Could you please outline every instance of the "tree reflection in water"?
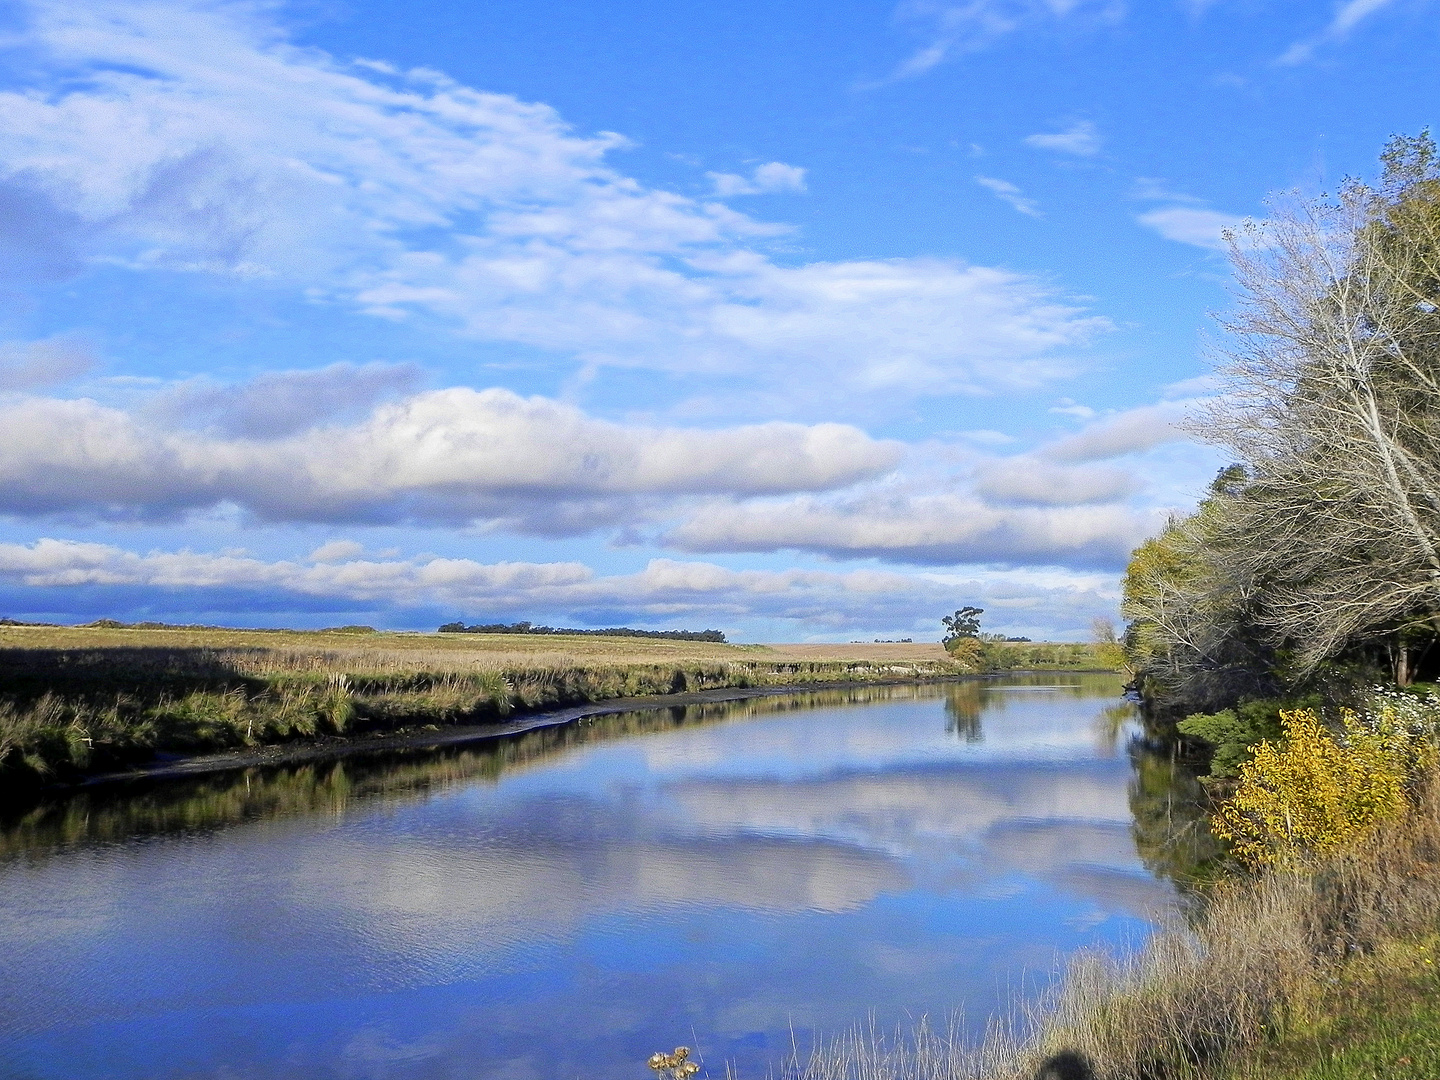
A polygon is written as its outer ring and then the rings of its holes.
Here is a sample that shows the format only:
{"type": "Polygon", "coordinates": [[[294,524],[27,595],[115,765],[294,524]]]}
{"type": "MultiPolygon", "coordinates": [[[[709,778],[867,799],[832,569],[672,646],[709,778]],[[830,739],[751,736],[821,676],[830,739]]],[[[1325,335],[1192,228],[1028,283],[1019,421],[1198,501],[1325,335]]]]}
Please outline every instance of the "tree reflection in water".
{"type": "Polygon", "coordinates": [[[961,737],[968,743],[974,744],[984,741],[981,718],[985,706],[984,683],[972,680],[946,686],[944,702],[947,719],[946,730],[961,737]]]}
{"type": "Polygon", "coordinates": [[[1130,751],[1133,773],[1128,792],[1136,849],[1149,872],[1172,881],[1183,895],[1194,896],[1199,887],[1214,879],[1224,851],[1210,830],[1207,816],[1208,798],[1194,768],[1176,755],[1174,746],[1157,745],[1137,736],[1132,741],[1130,751]]]}

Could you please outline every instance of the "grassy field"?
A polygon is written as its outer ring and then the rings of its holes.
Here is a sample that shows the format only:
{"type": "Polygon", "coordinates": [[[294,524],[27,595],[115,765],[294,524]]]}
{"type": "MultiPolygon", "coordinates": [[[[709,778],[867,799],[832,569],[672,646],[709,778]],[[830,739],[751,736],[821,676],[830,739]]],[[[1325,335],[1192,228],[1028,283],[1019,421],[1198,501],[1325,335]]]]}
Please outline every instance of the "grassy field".
{"type": "Polygon", "coordinates": [[[715,689],[936,678],[966,673],[938,644],[804,645],[760,646],[623,637],[389,633],[350,629],[317,632],[162,628],[0,626],[0,795],[154,758],[157,753],[185,754],[308,739],[415,730],[492,721],[520,712],[610,699],[715,689]]]}
{"type": "Polygon", "coordinates": [[[553,635],[404,633],[346,629],[314,631],[174,628],[146,629],[104,627],[0,626],[0,650],[103,650],[133,648],[188,650],[262,651],[279,661],[341,666],[346,670],[456,670],[565,667],[580,664],[630,665],[757,660],[776,663],[945,662],[949,656],[938,643],[745,645],[644,638],[553,635]]]}
{"type": "MultiPolygon", "coordinates": [[[[1119,665],[1114,654],[1114,646],[1103,646],[1089,643],[1005,642],[985,642],[975,653],[974,665],[989,673],[997,673],[1015,670],[1067,670],[1080,671],[1119,670],[1119,665]]],[[[964,660],[966,654],[961,652],[958,658],[964,660]]]]}

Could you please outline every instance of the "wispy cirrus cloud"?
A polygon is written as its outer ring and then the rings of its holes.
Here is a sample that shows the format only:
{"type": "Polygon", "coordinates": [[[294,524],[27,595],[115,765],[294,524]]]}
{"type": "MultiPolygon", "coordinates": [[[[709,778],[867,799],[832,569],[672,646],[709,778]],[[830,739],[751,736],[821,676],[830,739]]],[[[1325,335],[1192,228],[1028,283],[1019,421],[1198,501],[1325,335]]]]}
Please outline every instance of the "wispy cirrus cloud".
{"type": "Polygon", "coordinates": [[[1395,0],[1344,0],[1336,7],[1333,17],[1324,30],[1314,36],[1297,41],[1278,58],[1277,63],[1284,65],[1296,65],[1311,59],[1316,51],[1324,45],[1344,41],[1360,23],[1393,4],[1395,0]]]}
{"type": "Polygon", "coordinates": [[[897,11],[898,19],[927,27],[929,40],[897,66],[888,79],[893,80],[917,77],[958,56],[985,48],[1002,38],[1028,26],[1062,22],[1068,19],[1116,21],[1124,15],[1124,5],[1118,0],[963,0],[957,3],[946,0],[906,0],[897,11]]]}
{"type": "Polygon", "coordinates": [[[1098,129],[1093,122],[1081,120],[1058,132],[1032,134],[1023,140],[1026,145],[1033,148],[1085,157],[1093,156],[1098,153],[1101,147],[1101,140],[1098,129]]]}
{"type": "MultiPolygon", "coordinates": [[[[900,396],[1030,386],[1075,371],[1075,355],[1110,324],[1051,286],[1027,275],[945,259],[914,258],[788,265],[767,255],[766,243],[792,231],[727,208],[642,184],[607,163],[626,140],[616,133],[576,134],[552,108],[470,88],[439,73],[336,58],[290,44],[268,8],[198,0],[30,0],[28,34],[17,42],[26,84],[0,95],[0,201],[24,227],[8,230],[8,260],[17,281],[78,274],[88,266],[221,275],[398,320],[430,320],[462,337],[499,343],[595,369],[635,366],[687,376],[742,376],[778,389],[795,411],[818,399],[829,409],[878,388],[900,396]],[[827,356],[829,379],[809,378],[815,355],[827,356]]],[[[715,181],[727,194],[803,189],[803,169],[772,161],[749,175],[719,174],[715,181]]]]}
{"type": "Polygon", "coordinates": [[[265,439],[288,435],[363,412],[382,400],[397,397],[418,388],[424,375],[414,364],[364,364],[337,363],[318,370],[265,372],[246,383],[227,385],[202,377],[174,386],[151,401],[145,411],[154,418],[173,426],[208,430],[235,438],[265,439]]]}
{"type": "Polygon", "coordinates": [[[807,189],[804,168],[789,165],[779,162],[771,162],[756,167],[748,177],[737,174],[711,172],[706,174],[713,182],[715,193],[719,198],[769,193],[804,193],[807,189]]]}
{"type": "Polygon", "coordinates": [[[1216,210],[1207,206],[1205,200],[1176,189],[1162,179],[1144,177],[1137,179],[1130,195],[1133,199],[1160,204],[1138,216],[1136,221],[1167,239],[1214,251],[1227,251],[1229,242],[1226,233],[1240,234],[1249,223],[1264,224],[1256,219],[1216,210]]]}
{"type": "Polygon", "coordinates": [[[1242,216],[1193,205],[1180,205],[1155,208],[1138,216],[1139,223],[1153,230],[1166,239],[1214,251],[1226,251],[1228,246],[1226,235],[1241,230],[1250,219],[1242,216]]]}
{"type": "Polygon", "coordinates": [[[975,177],[976,183],[990,191],[998,198],[1009,205],[1018,212],[1027,216],[1039,218],[1044,216],[1037,201],[1024,195],[1023,190],[1016,185],[1001,179],[979,175],[975,177]]]}

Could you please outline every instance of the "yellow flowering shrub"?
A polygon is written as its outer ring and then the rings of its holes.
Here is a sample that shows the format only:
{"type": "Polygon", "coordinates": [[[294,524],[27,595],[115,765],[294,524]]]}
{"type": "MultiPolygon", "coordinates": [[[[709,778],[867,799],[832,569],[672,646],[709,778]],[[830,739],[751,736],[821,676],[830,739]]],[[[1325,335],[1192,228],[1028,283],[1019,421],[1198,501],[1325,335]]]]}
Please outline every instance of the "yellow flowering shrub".
{"type": "Polygon", "coordinates": [[[1429,764],[1435,754],[1430,739],[1408,728],[1391,709],[1381,709],[1378,716],[1364,717],[1347,710],[1342,713],[1342,734],[1336,739],[1313,710],[1301,709],[1280,713],[1284,735],[1279,741],[1264,741],[1254,746],[1252,759],[1241,766],[1237,790],[1217,813],[1213,828],[1217,836],[1229,842],[1236,857],[1252,868],[1281,863],[1305,854],[1328,854],[1360,839],[1379,823],[1408,809],[1410,780],[1419,768],[1429,764]]]}

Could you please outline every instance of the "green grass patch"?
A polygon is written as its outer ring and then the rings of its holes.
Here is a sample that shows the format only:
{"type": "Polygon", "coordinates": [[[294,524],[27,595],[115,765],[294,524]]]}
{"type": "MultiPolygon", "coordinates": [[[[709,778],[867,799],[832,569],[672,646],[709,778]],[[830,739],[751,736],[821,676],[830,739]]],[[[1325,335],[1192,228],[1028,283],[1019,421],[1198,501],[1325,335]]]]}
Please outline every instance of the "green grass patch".
{"type": "Polygon", "coordinates": [[[1389,944],[1374,955],[1349,962],[1303,1016],[1295,1020],[1252,1055],[1233,1066],[1226,1080],[1434,1080],[1440,1076],[1440,976],[1437,972],[1440,938],[1433,936],[1419,941],[1389,944]]]}

